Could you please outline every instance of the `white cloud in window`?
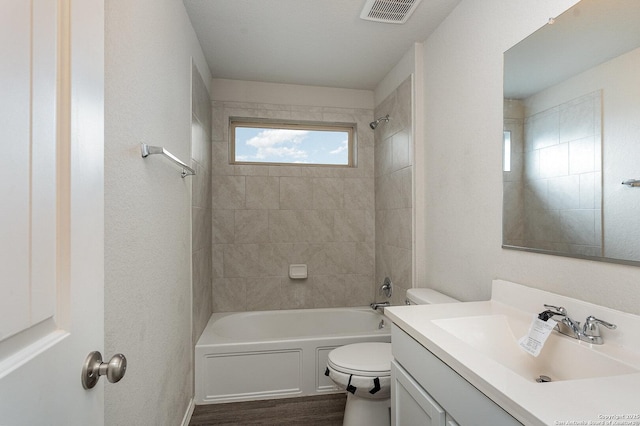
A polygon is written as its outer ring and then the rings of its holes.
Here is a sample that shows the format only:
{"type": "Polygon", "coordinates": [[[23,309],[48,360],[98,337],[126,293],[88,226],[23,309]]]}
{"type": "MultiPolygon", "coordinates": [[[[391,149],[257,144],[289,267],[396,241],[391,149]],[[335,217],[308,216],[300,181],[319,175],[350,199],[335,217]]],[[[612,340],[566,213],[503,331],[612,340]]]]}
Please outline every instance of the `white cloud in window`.
{"type": "Polygon", "coordinates": [[[348,140],[344,140],[339,147],[334,150],[330,151],[329,150],[329,154],[333,154],[334,155],[339,154],[348,150],[348,140]]]}
{"type": "Polygon", "coordinates": [[[257,135],[246,141],[246,144],[257,149],[257,151],[254,158],[261,159],[273,157],[296,159],[302,159],[307,158],[308,153],[295,146],[301,143],[309,132],[302,130],[280,129],[268,129],[262,131],[257,135]]]}

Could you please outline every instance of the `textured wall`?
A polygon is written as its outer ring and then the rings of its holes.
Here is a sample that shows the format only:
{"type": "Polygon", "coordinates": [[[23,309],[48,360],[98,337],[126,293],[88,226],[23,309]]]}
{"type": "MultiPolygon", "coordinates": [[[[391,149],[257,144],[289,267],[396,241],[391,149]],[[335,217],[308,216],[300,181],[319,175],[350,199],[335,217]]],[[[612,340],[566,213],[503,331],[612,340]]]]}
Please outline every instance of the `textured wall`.
{"type": "Polygon", "coordinates": [[[424,106],[426,175],[424,181],[419,183],[426,195],[428,208],[423,212],[426,225],[425,233],[416,237],[425,239],[426,254],[422,260],[426,265],[427,285],[462,300],[481,300],[490,298],[490,283],[493,278],[502,278],[629,312],[640,313],[640,268],[501,249],[502,205],[502,181],[501,162],[503,118],[502,76],[503,52],[573,4],[574,0],[546,0],[533,3],[502,0],[473,1],[464,0],[424,43],[425,70],[422,76],[425,86],[425,102],[424,106]]]}
{"type": "Polygon", "coordinates": [[[212,312],[212,230],[211,181],[211,103],[208,92],[201,75],[194,64],[192,68],[192,123],[191,144],[192,166],[196,171],[196,175],[192,177],[192,288],[193,330],[192,340],[194,345],[204,329],[212,312]]]}
{"type": "Polygon", "coordinates": [[[213,205],[213,305],[215,312],[228,311],[354,306],[366,305],[372,301],[373,294],[375,234],[374,227],[373,133],[368,125],[372,118],[372,109],[268,104],[253,102],[215,101],[213,109],[212,201],[213,205]],[[250,165],[229,165],[228,131],[229,117],[264,118],[353,123],[357,124],[357,168],[250,165]],[[293,263],[307,263],[309,279],[304,280],[289,280],[288,265],[293,263]]]}
{"type": "MultiPolygon", "coordinates": [[[[413,193],[412,176],[412,89],[411,76],[402,83],[375,108],[375,118],[390,115],[389,123],[381,122],[375,131],[375,203],[376,224],[375,228],[376,238],[376,290],[382,284],[385,277],[390,277],[394,285],[392,304],[402,304],[405,298],[406,290],[412,287],[412,244],[413,240],[412,213],[412,197],[413,193]]],[[[382,300],[382,296],[376,294],[377,299],[382,300]]]]}
{"type": "Polygon", "coordinates": [[[202,73],[209,72],[182,3],[177,0],[107,0],[105,6],[106,22],[105,55],[105,349],[107,358],[118,351],[124,353],[129,360],[127,375],[117,386],[105,385],[105,425],[177,425],[181,423],[192,395],[191,250],[191,178],[181,179],[179,168],[160,156],[140,157],[140,142],[165,147],[183,161],[189,161],[191,153],[191,60],[192,55],[202,73]]]}

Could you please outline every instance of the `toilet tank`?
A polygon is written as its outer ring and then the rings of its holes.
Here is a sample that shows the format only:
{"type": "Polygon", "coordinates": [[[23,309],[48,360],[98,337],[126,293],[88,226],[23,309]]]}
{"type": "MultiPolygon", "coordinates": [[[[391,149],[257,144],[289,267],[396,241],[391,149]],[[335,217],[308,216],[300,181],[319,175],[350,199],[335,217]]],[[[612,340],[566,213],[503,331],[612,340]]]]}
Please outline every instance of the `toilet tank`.
{"type": "Polygon", "coordinates": [[[434,304],[449,303],[460,302],[456,299],[452,298],[432,289],[426,288],[413,288],[407,290],[406,295],[406,303],[415,305],[424,304],[434,304]]]}

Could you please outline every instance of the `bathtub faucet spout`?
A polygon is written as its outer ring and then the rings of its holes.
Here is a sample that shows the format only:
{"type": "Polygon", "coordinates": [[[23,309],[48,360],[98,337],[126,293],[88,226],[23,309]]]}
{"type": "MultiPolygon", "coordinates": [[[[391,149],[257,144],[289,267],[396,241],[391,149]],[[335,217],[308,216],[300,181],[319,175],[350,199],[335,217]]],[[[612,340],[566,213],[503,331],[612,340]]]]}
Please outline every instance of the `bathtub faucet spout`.
{"type": "Polygon", "coordinates": [[[390,306],[390,302],[386,301],[384,302],[374,302],[370,304],[370,306],[373,310],[377,310],[378,308],[382,307],[382,308],[390,306]]]}

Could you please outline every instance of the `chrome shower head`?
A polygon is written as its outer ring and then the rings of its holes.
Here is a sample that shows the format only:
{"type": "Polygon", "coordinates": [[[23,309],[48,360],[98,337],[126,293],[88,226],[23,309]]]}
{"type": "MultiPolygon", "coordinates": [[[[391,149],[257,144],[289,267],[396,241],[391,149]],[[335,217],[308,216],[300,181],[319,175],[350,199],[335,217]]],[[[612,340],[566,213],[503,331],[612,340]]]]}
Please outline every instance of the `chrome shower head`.
{"type": "Polygon", "coordinates": [[[381,117],[370,123],[370,125],[371,129],[375,130],[379,123],[382,121],[388,122],[390,119],[388,113],[385,117],[381,117]]]}

